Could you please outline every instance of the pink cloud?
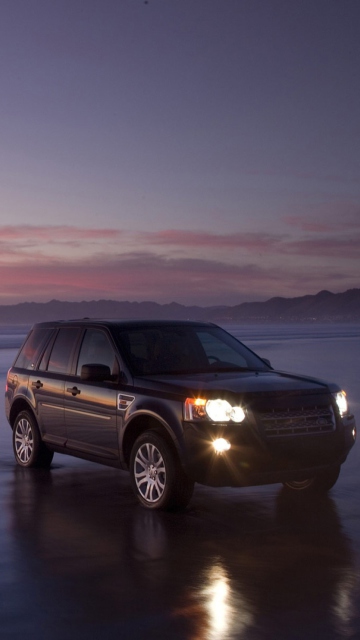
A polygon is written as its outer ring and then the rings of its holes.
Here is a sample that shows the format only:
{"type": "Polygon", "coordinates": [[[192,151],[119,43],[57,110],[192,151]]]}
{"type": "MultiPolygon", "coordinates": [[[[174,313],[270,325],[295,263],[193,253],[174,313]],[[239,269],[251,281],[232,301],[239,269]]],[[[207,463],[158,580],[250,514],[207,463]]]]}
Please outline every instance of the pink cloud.
{"type": "Polygon", "coordinates": [[[29,226],[21,229],[8,226],[0,228],[0,302],[18,300],[45,300],[55,297],[74,300],[100,298],[189,302],[199,304],[235,304],[240,300],[265,298],[274,295],[290,295],[313,292],[326,288],[333,290],[337,283],[342,282],[345,289],[359,285],[360,232],[346,233],[335,233],[306,230],[306,234],[283,235],[259,233],[216,234],[177,230],[132,233],[111,229],[82,229],[63,226],[39,228],[29,226]],[[55,251],[56,244],[74,247],[69,251],[55,251]],[[175,249],[186,251],[186,257],[179,258],[175,249]],[[130,246],[138,246],[138,252],[130,252],[130,246]],[[55,239],[50,246],[49,238],[55,239]]]}
{"type": "Polygon", "coordinates": [[[289,254],[293,254],[301,256],[315,256],[325,258],[332,258],[336,261],[339,257],[345,259],[360,259],[360,233],[355,233],[350,236],[343,237],[339,236],[312,239],[307,238],[294,241],[290,241],[283,245],[283,249],[282,253],[289,254]]]}
{"type": "Polygon", "coordinates": [[[360,208],[358,203],[345,201],[336,201],[332,202],[325,202],[312,208],[311,212],[306,214],[287,215],[282,218],[283,222],[287,225],[301,231],[319,233],[335,233],[342,232],[354,229],[360,231],[360,208]]]}
{"type": "MultiPolygon", "coordinates": [[[[88,255],[96,256],[95,251],[103,250],[104,245],[108,255],[117,254],[131,245],[143,250],[154,246],[154,255],[157,255],[156,247],[161,247],[161,251],[171,257],[173,248],[183,249],[197,257],[199,248],[218,250],[217,255],[221,255],[221,250],[242,250],[254,256],[261,255],[275,256],[288,254],[305,255],[316,253],[323,256],[336,255],[340,250],[345,257],[357,257],[360,244],[360,222],[354,221],[351,228],[340,221],[333,223],[318,222],[298,216],[290,216],[286,218],[289,225],[304,231],[306,235],[296,235],[254,232],[221,234],[197,231],[170,229],[153,232],[131,232],[115,229],[84,229],[66,226],[52,227],[0,227],[0,242],[1,254],[0,259],[3,264],[8,259],[23,258],[25,249],[36,248],[29,257],[37,261],[56,259],[48,246],[65,245],[73,249],[86,248],[88,255]]],[[[79,253],[73,253],[73,259],[79,258],[79,253]]]]}
{"type": "Polygon", "coordinates": [[[240,266],[212,260],[166,258],[148,253],[136,253],[112,258],[106,257],[66,262],[54,261],[50,263],[43,262],[35,263],[24,260],[22,264],[0,267],[0,299],[2,303],[23,300],[47,300],[54,298],[67,300],[98,299],[154,300],[158,302],[169,302],[174,301],[203,306],[210,304],[236,304],[244,300],[265,299],[275,295],[293,296],[317,291],[323,288],[333,288],[339,281],[345,289],[355,285],[354,277],[340,270],[335,274],[335,270],[324,265],[315,271],[310,267],[279,264],[271,268],[265,265],[248,263],[240,266]]]}
{"type": "Polygon", "coordinates": [[[340,235],[338,229],[336,234],[325,235],[319,233],[330,230],[330,224],[326,229],[325,225],[303,222],[303,229],[309,232],[313,231],[320,235],[315,236],[311,235],[296,238],[296,236],[254,233],[218,235],[214,234],[173,230],[169,230],[145,234],[140,234],[144,244],[173,247],[178,246],[195,249],[201,247],[207,247],[215,249],[243,249],[254,255],[260,253],[264,255],[282,255],[293,254],[306,256],[311,255],[336,257],[340,252],[344,258],[359,258],[360,244],[360,232],[353,233],[346,235],[340,235]]]}
{"type": "Polygon", "coordinates": [[[8,226],[0,226],[0,242],[13,242],[23,244],[30,241],[35,242],[55,242],[89,241],[106,240],[120,238],[123,234],[122,230],[104,228],[88,229],[79,227],[67,226],[17,226],[8,226]]]}
{"type": "Polygon", "coordinates": [[[203,298],[230,295],[239,295],[241,291],[249,291],[255,286],[261,286],[265,278],[269,278],[260,267],[249,264],[242,267],[204,260],[174,260],[148,254],[133,254],[114,259],[101,259],[71,263],[26,263],[0,268],[0,296],[25,296],[29,299],[29,291],[33,291],[31,300],[40,295],[42,299],[50,297],[76,298],[111,297],[116,299],[127,298],[134,300],[148,299],[163,300],[194,299],[198,296],[200,305],[203,298]],[[33,287],[36,282],[36,295],[33,287]]]}
{"type": "Polygon", "coordinates": [[[302,216],[286,216],[282,219],[286,224],[300,230],[305,231],[321,233],[334,231],[334,224],[327,222],[319,222],[315,220],[311,219],[306,219],[302,216]]]}
{"type": "Polygon", "coordinates": [[[237,233],[221,234],[209,233],[197,231],[169,229],[156,232],[139,233],[139,238],[146,244],[162,246],[181,246],[185,248],[209,247],[210,248],[230,248],[245,249],[252,251],[270,252],[278,248],[281,236],[272,235],[264,233],[237,233]]]}

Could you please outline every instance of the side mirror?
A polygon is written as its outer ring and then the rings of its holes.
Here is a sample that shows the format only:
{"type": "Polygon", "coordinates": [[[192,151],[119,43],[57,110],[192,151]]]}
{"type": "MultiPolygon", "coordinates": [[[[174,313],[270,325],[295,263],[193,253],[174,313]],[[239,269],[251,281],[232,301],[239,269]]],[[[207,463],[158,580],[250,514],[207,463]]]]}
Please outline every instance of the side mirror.
{"type": "Polygon", "coordinates": [[[100,364],[84,364],[81,368],[81,372],[80,376],[81,380],[88,381],[94,381],[99,382],[108,381],[112,380],[113,377],[110,370],[110,367],[100,364]]]}

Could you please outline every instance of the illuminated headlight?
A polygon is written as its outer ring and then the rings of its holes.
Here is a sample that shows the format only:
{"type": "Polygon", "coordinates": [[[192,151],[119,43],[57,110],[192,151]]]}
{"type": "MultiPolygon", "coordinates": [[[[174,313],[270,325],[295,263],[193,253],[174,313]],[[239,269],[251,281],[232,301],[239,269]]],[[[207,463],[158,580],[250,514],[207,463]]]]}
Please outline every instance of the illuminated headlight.
{"type": "Polygon", "coordinates": [[[232,421],[238,423],[242,422],[245,418],[245,413],[242,407],[238,406],[232,406],[228,401],[220,399],[212,400],[188,398],[185,403],[185,420],[194,420],[208,418],[213,422],[227,422],[232,421]]]}
{"type": "Polygon", "coordinates": [[[348,405],[345,391],[342,391],[337,393],[333,394],[339,410],[340,416],[342,417],[347,414],[348,410],[348,405]]]}
{"type": "Polygon", "coordinates": [[[218,438],[212,442],[213,446],[216,453],[219,454],[223,453],[231,448],[231,445],[229,441],[223,438],[218,438]]]}

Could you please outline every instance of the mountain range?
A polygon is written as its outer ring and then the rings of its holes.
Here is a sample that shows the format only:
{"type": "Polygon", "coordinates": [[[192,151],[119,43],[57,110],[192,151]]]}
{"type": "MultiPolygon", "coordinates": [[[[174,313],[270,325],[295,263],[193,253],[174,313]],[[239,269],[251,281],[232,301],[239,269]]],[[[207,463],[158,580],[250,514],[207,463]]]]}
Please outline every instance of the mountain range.
{"type": "Polygon", "coordinates": [[[230,323],[301,322],[360,322],[360,289],[351,289],[341,293],[333,293],[324,290],[315,295],[307,295],[293,298],[275,297],[263,302],[247,302],[233,306],[222,306],[206,307],[181,305],[175,302],[168,304],[159,304],[151,301],[137,302],[106,300],[71,302],[52,300],[46,303],[27,302],[14,305],[0,305],[0,324],[31,324],[41,321],[88,317],[130,319],[185,319],[211,321],[223,324],[230,323]]]}

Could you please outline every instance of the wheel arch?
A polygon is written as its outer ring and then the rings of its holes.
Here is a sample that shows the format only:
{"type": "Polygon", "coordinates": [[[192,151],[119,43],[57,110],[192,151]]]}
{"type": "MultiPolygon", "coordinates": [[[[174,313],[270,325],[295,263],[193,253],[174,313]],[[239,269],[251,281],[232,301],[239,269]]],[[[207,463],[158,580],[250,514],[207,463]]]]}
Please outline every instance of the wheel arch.
{"type": "Polygon", "coordinates": [[[37,424],[37,419],[34,410],[24,398],[19,398],[15,400],[11,407],[9,415],[9,422],[12,429],[13,429],[16,418],[20,412],[24,411],[28,411],[37,424]]]}
{"type": "Polygon", "coordinates": [[[163,437],[170,446],[171,446],[181,462],[181,450],[173,432],[166,423],[162,422],[160,418],[147,414],[135,416],[128,425],[122,439],[122,448],[124,460],[128,468],[129,466],[130,458],[132,447],[139,436],[146,431],[154,431],[163,437]]]}

